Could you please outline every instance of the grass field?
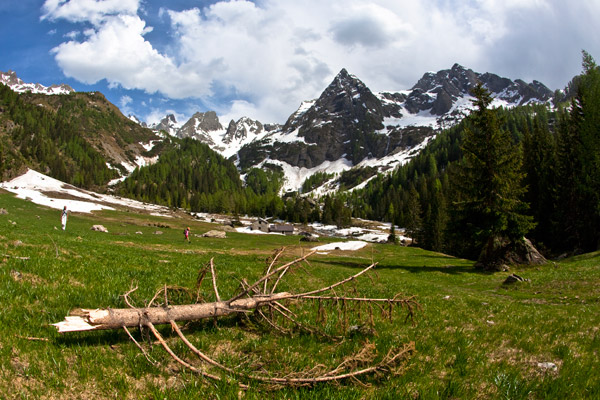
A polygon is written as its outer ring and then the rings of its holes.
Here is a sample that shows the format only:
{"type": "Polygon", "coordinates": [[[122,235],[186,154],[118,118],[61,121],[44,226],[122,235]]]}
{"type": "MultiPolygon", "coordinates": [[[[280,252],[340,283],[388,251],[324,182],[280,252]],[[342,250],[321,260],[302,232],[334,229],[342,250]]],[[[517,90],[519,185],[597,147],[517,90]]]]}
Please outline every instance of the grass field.
{"type": "MultiPolygon", "coordinates": [[[[92,215],[71,215],[66,231],[60,230],[60,211],[50,210],[0,192],[0,206],[9,212],[0,216],[0,398],[35,399],[230,399],[294,398],[303,399],[474,399],[600,399],[600,253],[587,254],[539,267],[517,267],[505,273],[481,273],[474,270],[471,262],[413,248],[375,244],[353,252],[336,252],[312,257],[309,264],[289,275],[280,290],[298,291],[313,288],[352,275],[375,260],[378,264],[374,273],[358,282],[357,289],[368,296],[390,297],[397,293],[416,296],[422,308],[412,324],[396,313],[391,324],[381,317],[375,321],[376,333],[358,332],[339,343],[300,332],[285,336],[247,318],[237,317],[189,324],[185,331],[197,346],[223,363],[278,372],[301,371],[320,363],[331,367],[371,342],[381,353],[414,340],[417,350],[397,374],[365,378],[362,385],[354,381],[308,387],[276,389],[253,383],[248,391],[241,391],[235,384],[209,382],[180,367],[155,343],[146,343],[150,355],[160,366],[149,363],[124,331],[99,331],[59,335],[51,324],[62,320],[73,308],[126,307],[122,295],[134,285],[138,287],[132,298],[139,306],[150,300],[163,284],[194,288],[199,269],[214,257],[222,298],[232,296],[241,278],[258,278],[274,250],[286,245],[290,256],[306,252],[309,246],[294,236],[228,234],[226,239],[193,238],[190,244],[184,243],[182,229],[189,224],[193,234],[215,229],[214,225],[174,218],[163,218],[129,212],[105,211],[92,215]],[[514,271],[530,281],[503,286],[504,278],[514,271]],[[110,233],[90,231],[91,225],[102,223],[110,233]]],[[[167,326],[160,329],[177,351],[186,352],[167,326]]],[[[202,287],[204,297],[213,300],[209,285],[202,287]]],[[[145,342],[139,331],[131,330],[138,341],[145,342]]],[[[309,319],[313,305],[304,308],[309,319]]],[[[322,329],[335,329],[331,322],[322,329]]]]}

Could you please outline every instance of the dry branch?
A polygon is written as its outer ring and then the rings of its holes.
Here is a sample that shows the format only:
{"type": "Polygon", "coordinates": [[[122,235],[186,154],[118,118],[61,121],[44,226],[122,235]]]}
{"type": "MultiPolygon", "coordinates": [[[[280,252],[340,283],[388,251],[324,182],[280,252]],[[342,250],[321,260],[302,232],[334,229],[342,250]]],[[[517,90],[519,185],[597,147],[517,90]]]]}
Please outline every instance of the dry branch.
{"type": "Polygon", "coordinates": [[[279,324],[278,319],[310,334],[319,334],[332,339],[337,338],[303,322],[288,306],[305,301],[318,301],[317,322],[328,319],[324,304],[337,308],[337,325],[347,332],[349,324],[349,314],[358,312],[359,320],[363,317],[373,330],[374,325],[372,307],[379,307],[388,323],[392,320],[392,311],[395,306],[406,307],[408,319],[413,317],[414,309],[420,307],[413,297],[403,298],[398,295],[391,298],[370,298],[359,295],[355,287],[352,291],[352,296],[338,295],[335,289],[355,280],[375,267],[375,262],[353,275],[328,286],[299,293],[280,292],[274,293],[276,287],[288,271],[306,261],[315,251],[276,267],[285,249],[281,249],[273,255],[263,275],[252,284],[247,284],[245,279],[240,280],[239,293],[228,300],[222,300],[219,294],[213,260],[199,273],[196,298],[200,300],[199,289],[205,274],[210,270],[212,288],[216,301],[192,304],[170,305],[167,297],[168,291],[183,289],[164,286],[145,307],[134,307],[128,298],[137,288],[133,288],[123,295],[128,309],[81,309],[72,311],[62,322],[54,324],[60,333],[107,329],[124,329],[149,361],[153,362],[143,348],[129,332],[128,327],[147,327],[171,357],[186,368],[207,378],[215,380],[230,380],[196,366],[174,353],[154,325],[169,324],[188,348],[208,367],[219,370],[223,374],[235,377],[247,382],[254,381],[275,385],[305,385],[347,379],[355,380],[361,375],[392,371],[414,351],[413,342],[391,351],[377,362],[376,351],[373,356],[366,357],[367,347],[374,350],[374,346],[366,344],[362,352],[348,358],[334,368],[328,371],[321,367],[282,376],[239,372],[214,360],[196,348],[183,334],[176,323],[213,318],[216,323],[217,318],[235,314],[255,313],[273,329],[283,333],[292,332],[279,324]],[[153,305],[160,292],[164,293],[164,305],[153,305]],[[368,312],[361,313],[361,307],[368,307],[368,312]],[[327,292],[331,295],[320,295],[327,292]]]}

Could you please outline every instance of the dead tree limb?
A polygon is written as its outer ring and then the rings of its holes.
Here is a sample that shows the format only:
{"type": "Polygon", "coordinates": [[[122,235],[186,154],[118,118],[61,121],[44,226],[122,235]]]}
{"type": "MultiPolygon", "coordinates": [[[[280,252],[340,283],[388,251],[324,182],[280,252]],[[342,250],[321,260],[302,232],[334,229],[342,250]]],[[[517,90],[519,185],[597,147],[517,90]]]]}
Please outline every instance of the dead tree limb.
{"type": "Polygon", "coordinates": [[[289,293],[283,292],[266,296],[262,295],[231,301],[219,301],[208,303],[177,305],[158,307],[133,308],[121,309],[81,309],[73,310],[70,315],[66,317],[64,321],[54,324],[58,329],[59,333],[94,330],[111,329],[120,329],[124,327],[146,326],[149,322],[155,325],[168,324],[172,321],[188,321],[219,317],[242,312],[254,311],[258,306],[281,299],[289,298],[289,293]]]}
{"type": "MultiPolygon", "coordinates": [[[[349,357],[328,372],[321,366],[306,371],[293,372],[283,376],[267,374],[241,372],[216,361],[196,348],[182,332],[176,322],[181,322],[221,317],[229,315],[255,313],[267,322],[270,327],[282,333],[292,332],[283,325],[292,325],[304,332],[322,335],[331,339],[340,339],[304,322],[290,307],[305,301],[318,301],[317,322],[328,318],[323,304],[329,304],[337,309],[338,329],[347,330],[349,326],[349,313],[358,313],[359,319],[365,318],[373,331],[373,305],[385,311],[385,320],[390,322],[394,306],[406,307],[408,313],[407,318],[413,318],[415,308],[420,308],[414,297],[403,297],[398,294],[391,298],[370,298],[361,296],[354,286],[350,296],[336,293],[336,289],[358,278],[374,268],[375,262],[353,275],[330,285],[300,293],[275,292],[276,288],[288,271],[306,261],[315,251],[310,252],[280,266],[276,266],[283,253],[283,248],[273,255],[263,275],[252,284],[247,284],[245,279],[241,279],[239,293],[227,300],[222,300],[219,293],[213,259],[200,273],[197,283],[196,300],[200,299],[200,286],[206,273],[210,271],[215,301],[201,303],[176,305],[168,299],[168,291],[186,289],[165,286],[159,290],[146,307],[134,307],[128,298],[138,287],[133,288],[123,295],[126,303],[130,308],[114,309],[81,309],[72,311],[62,322],[54,324],[60,333],[108,329],[124,329],[149,361],[153,362],[140,344],[133,338],[127,327],[146,327],[174,360],[188,369],[209,379],[221,381],[230,381],[232,376],[247,382],[253,381],[275,385],[304,385],[348,379],[355,380],[359,376],[393,370],[415,350],[413,341],[389,352],[377,362],[375,356],[367,356],[367,350],[375,350],[374,345],[367,343],[359,353],[349,357]],[[183,342],[204,364],[204,368],[199,368],[176,354],[154,326],[168,323],[183,342]],[[155,301],[161,291],[164,295],[164,305],[156,305],[155,301]],[[221,370],[221,375],[207,371],[206,367],[221,370]],[[360,313],[362,305],[368,308],[368,312],[360,313]],[[268,309],[269,313],[264,313],[263,309],[268,309]]],[[[240,387],[246,388],[246,384],[240,383],[240,387]]]]}
{"type": "Polygon", "coordinates": [[[213,291],[214,289],[215,297],[217,302],[220,302],[221,300],[218,290],[216,280],[216,274],[214,266],[214,258],[211,258],[210,263],[210,268],[212,279],[213,291]]]}

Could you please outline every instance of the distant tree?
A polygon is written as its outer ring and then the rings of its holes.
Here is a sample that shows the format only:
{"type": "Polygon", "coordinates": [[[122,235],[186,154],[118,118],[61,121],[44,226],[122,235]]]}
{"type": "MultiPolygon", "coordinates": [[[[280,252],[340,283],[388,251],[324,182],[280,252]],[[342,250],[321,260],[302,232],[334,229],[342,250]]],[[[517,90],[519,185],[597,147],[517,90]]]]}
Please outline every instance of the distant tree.
{"type": "Polygon", "coordinates": [[[392,223],[391,226],[390,234],[389,234],[387,239],[388,243],[396,244],[398,243],[398,239],[397,237],[394,223],[392,223]]]}
{"type": "Polygon", "coordinates": [[[476,108],[469,118],[471,123],[465,131],[462,148],[464,158],[458,169],[454,181],[458,191],[458,197],[454,203],[459,221],[455,228],[459,228],[464,240],[472,241],[477,247],[482,249],[477,263],[484,268],[492,268],[496,266],[498,245],[507,240],[511,243],[521,242],[525,235],[534,225],[531,216],[526,215],[527,204],[521,200],[525,190],[522,184],[524,176],[521,169],[521,153],[518,146],[513,143],[510,133],[500,128],[498,110],[489,108],[492,98],[488,90],[479,84],[471,91],[474,98],[473,103],[476,108]]]}
{"type": "Polygon", "coordinates": [[[411,184],[405,214],[405,227],[407,235],[411,238],[413,244],[417,244],[422,239],[422,218],[421,216],[422,212],[418,193],[415,188],[411,184]]]}
{"type": "Polygon", "coordinates": [[[344,199],[340,196],[336,196],[333,202],[333,217],[334,221],[338,228],[343,228],[351,226],[351,211],[349,207],[345,203],[344,199]]]}
{"type": "Polygon", "coordinates": [[[441,183],[439,179],[431,179],[431,189],[428,191],[430,194],[423,224],[423,241],[422,245],[424,248],[436,251],[443,251],[445,247],[445,238],[446,222],[447,218],[446,213],[446,203],[441,183]]]}

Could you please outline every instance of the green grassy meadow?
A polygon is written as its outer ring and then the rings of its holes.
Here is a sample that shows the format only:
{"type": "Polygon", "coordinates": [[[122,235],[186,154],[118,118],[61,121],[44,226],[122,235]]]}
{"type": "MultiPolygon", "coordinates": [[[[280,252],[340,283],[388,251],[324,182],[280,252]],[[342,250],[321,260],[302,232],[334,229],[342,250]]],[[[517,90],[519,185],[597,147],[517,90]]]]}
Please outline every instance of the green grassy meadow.
{"type": "MultiPolygon", "coordinates": [[[[330,284],[356,273],[373,262],[379,263],[373,273],[357,280],[356,291],[371,297],[415,296],[421,307],[412,324],[397,310],[391,322],[375,312],[375,333],[360,331],[339,342],[297,331],[285,336],[248,317],[234,317],[186,324],[185,333],[201,349],[223,363],[248,370],[283,372],[304,371],[318,364],[333,367],[371,342],[380,354],[414,340],[416,351],[394,374],[367,377],[360,383],[352,380],[299,388],[276,388],[250,382],[250,389],[243,391],[234,383],[207,381],[176,364],[158,344],[136,329],[130,331],[157,364],[150,363],[123,331],[97,331],[59,335],[51,324],[61,321],[74,308],[126,308],[123,294],[135,286],[139,288],[130,296],[137,306],[144,306],[163,285],[195,288],[199,270],[213,257],[222,299],[233,295],[241,278],[258,279],[274,249],[286,246],[286,260],[308,251],[314,244],[301,242],[298,236],[250,235],[228,232],[226,240],[194,237],[216,226],[183,218],[167,218],[121,211],[71,215],[65,232],[60,229],[60,213],[0,192],[0,206],[9,212],[0,216],[0,399],[19,399],[357,399],[600,399],[600,252],[557,261],[541,267],[514,267],[510,272],[484,273],[473,270],[472,262],[408,247],[377,244],[358,250],[312,256],[309,263],[287,275],[279,290],[302,291],[330,284]],[[504,278],[514,272],[530,280],[503,286],[504,278]],[[192,243],[185,243],[182,231],[186,225],[192,228],[192,243]],[[109,233],[90,231],[92,224],[104,224],[109,233]]],[[[186,349],[168,326],[159,329],[178,353],[186,355],[186,349]]],[[[336,310],[332,308],[322,330],[334,332],[336,310]]],[[[171,302],[195,301],[182,291],[172,293],[171,302]]],[[[314,316],[314,304],[307,303],[300,316],[308,321],[314,316]]],[[[214,298],[207,279],[199,292],[209,302],[214,298]]]]}

